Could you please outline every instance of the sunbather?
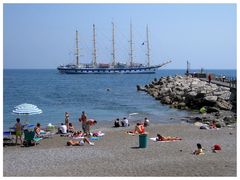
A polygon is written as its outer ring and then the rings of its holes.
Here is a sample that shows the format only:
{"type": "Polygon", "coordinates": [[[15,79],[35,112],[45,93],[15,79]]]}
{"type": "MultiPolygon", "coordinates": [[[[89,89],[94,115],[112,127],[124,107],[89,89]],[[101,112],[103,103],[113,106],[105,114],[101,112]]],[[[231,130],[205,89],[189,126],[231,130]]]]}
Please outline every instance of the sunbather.
{"type": "Polygon", "coordinates": [[[86,142],[91,145],[94,145],[94,143],[89,141],[89,139],[85,137],[85,138],[79,141],[75,141],[71,140],[67,142],[67,146],[83,146],[85,143],[86,142]]]}
{"type": "Polygon", "coordinates": [[[51,133],[50,132],[46,132],[43,130],[41,130],[41,126],[40,123],[37,123],[36,128],[35,126],[34,130],[36,137],[44,138],[48,138],[49,137],[51,133]]]}
{"type": "Polygon", "coordinates": [[[156,142],[157,141],[168,141],[179,140],[183,140],[181,138],[177,137],[165,136],[167,137],[160,135],[162,134],[157,134],[156,142]]]}
{"type": "Polygon", "coordinates": [[[84,137],[84,133],[81,131],[78,131],[74,132],[74,133],[69,135],[69,137],[75,138],[84,137]]]}
{"type": "Polygon", "coordinates": [[[72,123],[69,123],[68,132],[73,133],[75,132],[75,129],[72,123]]]}
{"type": "Polygon", "coordinates": [[[132,131],[128,131],[127,133],[137,134],[141,134],[145,133],[144,125],[141,123],[137,123],[134,130],[132,131]]]}

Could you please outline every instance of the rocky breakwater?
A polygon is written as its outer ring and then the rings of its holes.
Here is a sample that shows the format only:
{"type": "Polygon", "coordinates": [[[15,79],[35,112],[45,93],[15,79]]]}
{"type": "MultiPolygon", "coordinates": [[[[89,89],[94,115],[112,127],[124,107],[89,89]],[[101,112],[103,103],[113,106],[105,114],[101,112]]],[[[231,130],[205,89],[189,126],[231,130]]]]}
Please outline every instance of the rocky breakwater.
{"type": "Polygon", "coordinates": [[[231,95],[230,88],[221,86],[203,81],[199,79],[188,76],[181,76],[177,75],[175,76],[161,77],[159,80],[155,79],[149,84],[142,87],[137,84],[137,90],[146,92],[162,103],[170,105],[170,107],[176,108],[184,110],[197,110],[199,113],[196,117],[192,117],[189,119],[194,120],[207,121],[213,119],[213,118],[219,121],[220,124],[224,126],[224,125],[236,122],[236,113],[232,111],[233,106],[230,100],[231,95]],[[200,113],[200,109],[203,111],[200,113]]]}

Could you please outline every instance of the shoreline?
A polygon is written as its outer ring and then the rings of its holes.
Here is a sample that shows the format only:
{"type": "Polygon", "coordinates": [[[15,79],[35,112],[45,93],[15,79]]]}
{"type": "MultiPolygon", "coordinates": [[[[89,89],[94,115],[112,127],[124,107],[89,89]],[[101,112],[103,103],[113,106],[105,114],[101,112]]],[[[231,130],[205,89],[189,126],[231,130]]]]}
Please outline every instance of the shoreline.
{"type": "Polygon", "coordinates": [[[237,176],[236,159],[236,135],[237,137],[236,128],[224,127],[218,130],[202,130],[198,127],[188,123],[166,124],[161,124],[152,124],[145,129],[148,133],[148,138],[147,148],[138,148],[138,135],[133,136],[126,134],[126,131],[134,129],[132,125],[126,128],[110,128],[106,127],[94,128],[91,130],[101,130],[106,134],[99,140],[94,142],[95,146],[86,145],[78,147],[67,147],[66,142],[71,138],[63,137],[56,135],[52,138],[41,140],[39,145],[31,147],[9,146],[3,148],[3,175],[6,176],[175,176],[237,176]],[[177,136],[182,138],[183,140],[175,142],[156,142],[149,140],[150,137],[155,137],[158,132],[165,136],[177,136]],[[196,143],[201,143],[206,150],[204,155],[195,156],[191,154],[196,148],[196,143]],[[218,153],[211,153],[211,147],[215,144],[221,144],[223,150],[218,153]]]}

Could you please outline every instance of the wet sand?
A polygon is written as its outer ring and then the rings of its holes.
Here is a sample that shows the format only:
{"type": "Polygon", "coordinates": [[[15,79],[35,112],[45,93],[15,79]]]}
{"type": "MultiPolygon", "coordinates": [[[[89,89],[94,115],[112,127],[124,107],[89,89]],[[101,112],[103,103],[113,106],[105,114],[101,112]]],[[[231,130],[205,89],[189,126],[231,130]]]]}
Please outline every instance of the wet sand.
{"type": "Polygon", "coordinates": [[[41,140],[37,146],[28,147],[12,146],[3,147],[3,175],[8,176],[99,176],[156,176],[154,177],[167,176],[173,177],[180,176],[236,176],[237,172],[236,127],[233,128],[225,127],[218,130],[202,130],[191,124],[184,123],[180,124],[152,124],[145,129],[149,133],[148,138],[147,148],[139,148],[139,139],[138,135],[132,136],[125,133],[128,130],[133,129],[133,127],[123,128],[97,128],[106,134],[100,140],[94,141],[95,145],[91,146],[87,144],[83,146],[66,146],[66,142],[71,138],[56,135],[52,138],[41,140]],[[184,140],[173,142],[156,142],[149,140],[150,137],[155,137],[158,132],[165,136],[178,136],[184,140]],[[196,156],[191,154],[196,148],[196,143],[201,143],[205,150],[205,154],[196,156]],[[210,148],[215,144],[221,144],[222,150],[218,153],[213,153],[210,148]]]}

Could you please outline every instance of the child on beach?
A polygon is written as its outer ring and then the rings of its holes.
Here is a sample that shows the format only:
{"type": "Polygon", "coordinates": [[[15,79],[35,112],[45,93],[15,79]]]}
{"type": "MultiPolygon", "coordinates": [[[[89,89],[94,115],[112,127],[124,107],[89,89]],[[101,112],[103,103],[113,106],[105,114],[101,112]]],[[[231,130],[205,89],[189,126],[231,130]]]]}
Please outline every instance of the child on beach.
{"type": "Polygon", "coordinates": [[[170,141],[179,140],[183,140],[181,138],[177,137],[165,136],[167,137],[160,135],[162,134],[157,134],[156,142],[157,141],[170,141]]]}
{"type": "Polygon", "coordinates": [[[23,143],[22,139],[22,135],[23,127],[21,123],[20,124],[20,119],[18,118],[16,119],[17,123],[15,124],[16,132],[16,146],[17,144],[18,138],[20,139],[21,145],[23,143]]]}
{"type": "Polygon", "coordinates": [[[197,150],[196,150],[192,153],[195,155],[199,155],[204,154],[203,149],[200,143],[198,143],[197,146],[197,150]]]}

